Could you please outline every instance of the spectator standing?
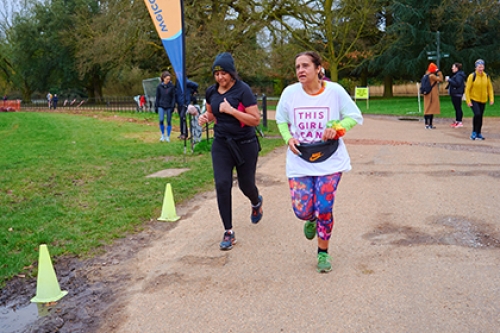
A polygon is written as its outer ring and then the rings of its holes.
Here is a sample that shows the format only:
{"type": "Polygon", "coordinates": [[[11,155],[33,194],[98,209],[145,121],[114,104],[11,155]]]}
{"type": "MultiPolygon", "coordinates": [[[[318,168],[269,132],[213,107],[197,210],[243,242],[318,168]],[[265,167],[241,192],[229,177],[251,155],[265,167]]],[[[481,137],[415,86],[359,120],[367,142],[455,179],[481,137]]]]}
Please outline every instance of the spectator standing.
{"type": "Polygon", "coordinates": [[[145,107],[146,101],[145,95],[140,95],[139,100],[139,106],[141,111],[145,111],[145,107]]]}
{"type": "Polygon", "coordinates": [[[159,127],[161,132],[161,136],[160,141],[163,142],[163,141],[170,142],[170,135],[172,127],[171,123],[172,115],[173,110],[175,105],[175,88],[171,81],[171,75],[168,71],[164,71],[161,76],[161,83],[157,87],[156,93],[155,110],[159,117],[159,127]],[[167,123],[167,133],[165,136],[165,124],[164,126],[165,116],[167,123]]]}
{"type": "Polygon", "coordinates": [[[494,104],[494,96],[493,87],[489,75],[484,72],[485,66],[485,61],[479,58],[475,63],[475,71],[468,76],[466,86],[466,101],[468,106],[471,107],[473,114],[473,127],[470,139],[474,140],[478,139],[483,141],[485,139],[481,132],[482,128],[484,111],[485,111],[485,106],[489,99],[490,106],[494,104]]]}
{"type": "Polygon", "coordinates": [[[466,76],[462,69],[462,63],[454,63],[451,68],[453,75],[450,77],[446,75],[445,79],[448,83],[448,90],[453,105],[455,110],[455,121],[449,126],[456,128],[463,127],[463,119],[462,102],[463,96],[465,89],[465,84],[466,76]]]}
{"type": "Polygon", "coordinates": [[[53,94],[55,95],[52,98],[52,105],[54,109],[55,110],[56,110],[58,101],[58,97],[57,94],[53,94]]]}
{"type": "Polygon", "coordinates": [[[345,133],[357,124],[362,124],[363,120],[360,110],[343,87],[336,83],[321,80],[321,58],[316,52],[308,51],[297,54],[295,58],[295,70],[299,82],[293,84],[285,88],[277,104],[276,120],[280,132],[288,147],[286,158],[286,174],[288,178],[293,210],[296,216],[304,222],[304,233],[306,238],[312,240],[317,234],[317,271],[321,273],[332,271],[331,258],[327,252],[334,224],[333,208],[337,188],[343,173],[351,170],[350,159],[342,137],[345,133]]]}
{"type": "Polygon", "coordinates": [[[429,80],[432,87],[431,92],[425,95],[424,96],[424,111],[425,129],[436,129],[433,125],[433,118],[435,114],[440,114],[440,109],[439,90],[438,83],[443,82],[443,74],[438,68],[436,64],[430,63],[426,72],[429,77],[429,80]]]}
{"type": "Polygon", "coordinates": [[[52,98],[52,94],[49,92],[46,97],[48,104],[49,109],[51,108],[52,98]]]}
{"type": "Polygon", "coordinates": [[[216,83],[208,88],[206,92],[206,112],[199,116],[199,126],[215,120],[214,133],[214,138],[211,150],[214,176],[219,213],[225,229],[223,238],[219,245],[221,250],[231,250],[236,242],[235,234],[233,230],[232,211],[232,199],[233,169],[236,168],[239,188],[252,204],[251,222],[255,224],[259,222],[263,215],[262,205],[263,200],[256,185],[255,177],[259,148],[259,143],[256,136],[255,128],[260,122],[260,113],[258,109],[256,98],[248,85],[238,78],[233,58],[230,53],[221,53],[216,57],[212,67],[212,72],[216,83]]]}
{"type": "Polygon", "coordinates": [[[186,79],[186,90],[183,95],[181,85],[182,87],[182,82],[179,80],[177,80],[176,85],[176,90],[175,97],[180,118],[180,135],[178,138],[182,140],[187,139],[188,135],[186,116],[187,108],[191,102],[193,94],[197,93],[199,85],[195,82],[186,79]]]}

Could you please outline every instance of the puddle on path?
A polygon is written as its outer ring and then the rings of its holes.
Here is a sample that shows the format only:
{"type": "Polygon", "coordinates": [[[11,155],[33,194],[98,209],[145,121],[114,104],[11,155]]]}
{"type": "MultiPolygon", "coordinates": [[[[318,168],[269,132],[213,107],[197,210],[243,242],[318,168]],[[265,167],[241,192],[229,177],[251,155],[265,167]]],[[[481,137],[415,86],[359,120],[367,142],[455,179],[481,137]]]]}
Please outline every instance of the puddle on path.
{"type": "Polygon", "coordinates": [[[36,321],[39,317],[43,317],[48,315],[50,307],[46,307],[44,304],[38,303],[30,303],[29,305],[24,307],[18,308],[0,307],[0,332],[5,333],[16,333],[21,331],[36,321]]]}
{"type": "Polygon", "coordinates": [[[451,245],[475,248],[500,248],[500,237],[492,226],[476,221],[471,221],[464,217],[460,216],[436,216],[432,219],[431,223],[437,226],[444,226],[445,229],[431,233],[425,232],[412,226],[401,226],[390,223],[385,223],[378,226],[371,232],[364,235],[365,239],[370,240],[373,245],[397,245],[401,246],[434,245],[451,245]]]}

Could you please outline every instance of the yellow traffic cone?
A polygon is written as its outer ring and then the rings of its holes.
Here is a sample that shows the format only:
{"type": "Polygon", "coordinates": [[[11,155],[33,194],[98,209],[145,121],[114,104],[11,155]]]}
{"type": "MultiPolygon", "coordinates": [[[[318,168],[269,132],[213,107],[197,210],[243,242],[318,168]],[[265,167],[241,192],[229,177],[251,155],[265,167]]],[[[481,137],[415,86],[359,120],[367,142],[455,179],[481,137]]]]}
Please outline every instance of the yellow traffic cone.
{"type": "Polygon", "coordinates": [[[39,261],[38,265],[37,286],[36,296],[30,300],[31,302],[44,303],[52,302],[56,302],[68,293],[68,291],[61,291],[50,257],[46,244],[41,244],[39,250],[39,261]]]}
{"type": "Polygon", "coordinates": [[[164,199],[161,216],[161,217],[157,219],[160,221],[169,221],[174,222],[181,218],[176,214],[175,204],[170,183],[167,183],[165,193],[164,199]]]}

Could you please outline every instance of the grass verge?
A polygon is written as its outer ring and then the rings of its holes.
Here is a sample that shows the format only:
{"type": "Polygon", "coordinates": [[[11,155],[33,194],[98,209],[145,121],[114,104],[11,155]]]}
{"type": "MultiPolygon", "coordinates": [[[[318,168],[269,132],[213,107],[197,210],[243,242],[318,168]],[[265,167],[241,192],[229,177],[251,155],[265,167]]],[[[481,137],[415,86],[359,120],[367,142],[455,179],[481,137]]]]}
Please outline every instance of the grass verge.
{"type": "MultiPolygon", "coordinates": [[[[176,139],[169,143],[160,143],[155,114],[106,113],[68,114],[62,113],[16,112],[0,114],[0,212],[0,241],[2,252],[0,259],[0,287],[8,279],[17,274],[36,274],[28,267],[39,259],[37,251],[40,244],[48,244],[51,256],[70,254],[85,257],[98,251],[100,246],[142,228],[145,223],[160,216],[166,183],[171,183],[176,203],[189,199],[199,192],[213,189],[213,177],[209,149],[196,149],[193,154],[189,145],[184,155],[184,142],[176,139]],[[158,171],[173,168],[190,168],[187,172],[171,178],[147,178],[146,176],[158,171]]],[[[266,130],[266,139],[261,139],[264,154],[283,144],[273,124],[266,130]]]]}

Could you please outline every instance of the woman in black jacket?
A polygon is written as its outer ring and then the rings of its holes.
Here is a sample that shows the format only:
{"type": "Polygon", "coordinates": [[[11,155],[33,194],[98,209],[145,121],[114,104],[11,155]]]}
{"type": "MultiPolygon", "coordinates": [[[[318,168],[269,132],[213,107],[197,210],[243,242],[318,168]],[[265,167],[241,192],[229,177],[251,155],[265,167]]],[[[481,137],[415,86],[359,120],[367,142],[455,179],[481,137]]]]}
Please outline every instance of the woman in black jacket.
{"type": "Polygon", "coordinates": [[[463,118],[462,103],[463,94],[464,94],[466,76],[462,69],[462,63],[453,63],[452,68],[453,76],[449,77],[448,76],[444,79],[448,82],[449,95],[451,96],[452,103],[455,109],[456,118],[454,122],[449,126],[456,128],[463,127],[462,118],[463,118]]]}
{"type": "Polygon", "coordinates": [[[175,88],[171,81],[171,76],[168,71],[164,71],[161,76],[161,83],[157,86],[156,95],[155,106],[155,110],[159,116],[159,125],[162,136],[161,135],[160,141],[165,141],[170,142],[171,124],[172,113],[175,105],[175,88]],[[164,122],[165,114],[167,119],[167,134],[165,137],[165,129],[164,122]]]}

